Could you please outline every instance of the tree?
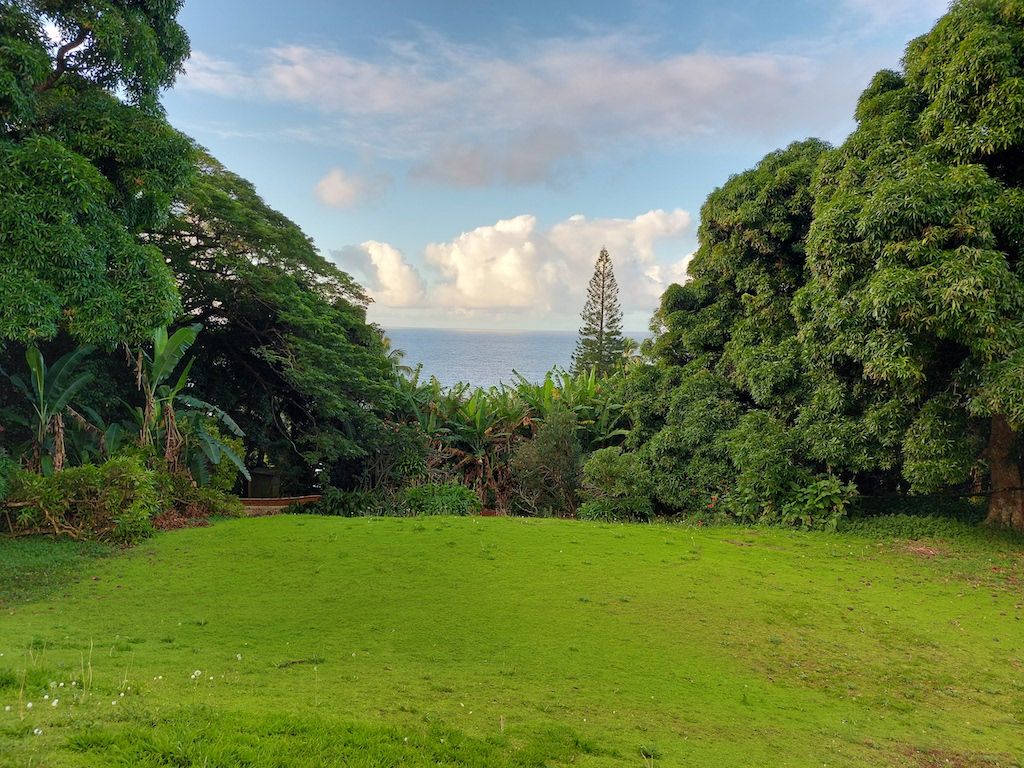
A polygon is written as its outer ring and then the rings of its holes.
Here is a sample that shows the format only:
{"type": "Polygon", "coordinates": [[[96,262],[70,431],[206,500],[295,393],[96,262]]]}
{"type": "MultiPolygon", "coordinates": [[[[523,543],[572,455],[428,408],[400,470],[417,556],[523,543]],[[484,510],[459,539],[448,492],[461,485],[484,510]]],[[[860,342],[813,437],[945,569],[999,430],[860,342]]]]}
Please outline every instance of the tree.
{"type": "Polygon", "coordinates": [[[373,453],[374,440],[385,438],[382,421],[396,398],[393,362],[388,359],[381,333],[365,321],[367,298],[360,286],[320,254],[310,239],[295,223],[266,204],[249,182],[228,170],[202,150],[195,147],[199,170],[177,198],[172,218],[146,236],[164,253],[180,287],[184,321],[201,323],[205,328],[191,351],[196,362],[191,380],[199,393],[231,415],[244,432],[250,465],[273,465],[284,472],[283,486],[303,492],[318,480],[317,469],[327,469],[326,477],[339,486],[351,485],[373,453]]]}
{"type": "Polygon", "coordinates": [[[173,279],[159,250],[139,236],[165,220],[173,195],[192,170],[189,143],[166,123],[157,103],[158,91],[170,85],[188,55],[188,38],[175,20],[181,3],[126,0],[24,2],[0,3],[0,339],[34,343],[66,331],[77,340],[111,346],[122,341],[142,341],[154,327],[171,322],[179,306],[173,279]],[[60,42],[49,41],[55,31],[60,42]]]}
{"type": "Polygon", "coordinates": [[[873,472],[895,468],[913,492],[975,486],[988,477],[991,494],[988,521],[1024,529],[1020,431],[1024,428],[1024,122],[1024,41],[1024,3],[993,0],[961,0],[930,31],[907,46],[903,72],[881,71],[863,94],[857,108],[858,127],[846,142],[824,160],[815,180],[814,222],[808,237],[809,281],[793,302],[808,367],[810,393],[800,417],[807,433],[821,436],[808,447],[814,457],[850,471],[873,472]]]}
{"type": "Polygon", "coordinates": [[[572,362],[573,372],[582,372],[592,368],[603,374],[612,372],[622,359],[624,340],[622,334],[622,313],[618,299],[618,290],[610,255],[603,247],[595,264],[594,273],[589,283],[587,299],[581,317],[583,321],[572,362]]]}
{"type": "Polygon", "coordinates": [[[658,364],[633,366],[627,373],[624,386],[628,412],[635,427],[626,446],[639,451],[652,478],[655,497],[664,510],[696,512],[722,504],[741,514],[761,517],[779,510],[794,483],[808,483],[820,467],[803,463],[793,425],[804,393],[804,375],[795,321],[790,312],[792,296],[805,280],[805,240],[811,223],[813,198],[809,185],[816,166],[828,148],[822,141],[806,140],[765,156],[755,168],[732,177],[710,195],[701,210],[699,247],[689,267],[690,282],[667,289],[652,325],[657,332],[648,350],[658,364]],[[760,441],[757,454],[745,449],[746,438],[759,428],[774,439],[760,441]],[[770,486],[760,482],[766,463],[780,470],[770,486]]]}

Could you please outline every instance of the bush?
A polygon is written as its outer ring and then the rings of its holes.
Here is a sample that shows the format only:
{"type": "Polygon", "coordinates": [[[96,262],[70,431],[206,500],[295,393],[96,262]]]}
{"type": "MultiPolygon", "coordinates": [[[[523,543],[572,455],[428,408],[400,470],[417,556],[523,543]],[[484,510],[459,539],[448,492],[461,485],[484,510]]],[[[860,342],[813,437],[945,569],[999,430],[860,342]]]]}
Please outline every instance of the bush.
{"type": "Polygon", "coordinates": [[[467,487],[454,483],[444,483],[440,484],[430,483],[405,489],[401,496],[402,505],[413,515],[470,515],[477,514],[482,510],[482,505],[477,495],[467,487]]]}
{"type": "Polygon", "coordinates": [[[856,488],[851,484],[844,484],[831,474],[820,475],[801,465],[799,459],[801,452],[797,437],[785,424],[765,411],[751,411],[742,417],[737,426],[726,435],[726,443],[737,474],[734,487],[724,500],[729,511],[744,521],[795,526],[804,529],[820,529],[835,530],[839,520],[846,516],[849,504],[856,495],[856,488]]]}
{"type": "Polygon", "coordinates": [[[576,497],[581,461],[581,450],[577,436],[577,420],[574,414],[565,407],[558,407],[551,410],[533,437],[517,446],[510,463],[515,485],[513,511],[532,516],[574,515],[576,511],[576,497]]]}
{"type": "Polygon", "coordinates": [[[594,452],[583,467],[583,481],[581,492],[585,502],[579,508],[578,516],[583,519],[617,521],[649,521],[653,516],[653,507],[650,495],[650,483],[639,454],[624,451],[618,448],[606,448],[594,452]]]}
{"type": "Polygon", "coordinates": [[[288,513],[311,514],[328,516],[355,517],[364,515],[375,508],[376,500],[371,492],[359,490],[346,491],[331,487],[327,487],[323,493],[321,499],[311,504],[293,504],[284,510],[288,513]]]}
{"type": "Polygon", "coordinates": [[[156,474],[137,457],[125,456],[112,459],[101,465],[87,465],[65,469],[47,477],[20,470],[14,471],[9,501],[19,510],[14,523],[15,529],[30,530],[38,529],[77,537],[96,536],[122,543],[132,543],[153,533],[152,518],[159,513],[161,506],[156,474]]]}
{"type": "Polygon", "coordinates": [[[11,524],[12,530],[22,532],[37,531],[82,538],[97,538],[124,544],[133,543],[152,534],[157,527],[165,529],[193,525],[212,517],[234,517],[243,515],[242,503],[238,498],[209,487],[195,487],[188,476],[148,468],[142,454],[130,452],[115,457],[100,465],[85,465],[65,469],[48,476],[17,470],[13,473],[9,502],[17,513],[11,524]]]}
{"type": "Polygon", "coordinates": [[[16,467],[15,463],[11,460],[4,449],[0,448],[0,502],[3,502],[7,497],[10,491],[10,477],[16,467]]]}

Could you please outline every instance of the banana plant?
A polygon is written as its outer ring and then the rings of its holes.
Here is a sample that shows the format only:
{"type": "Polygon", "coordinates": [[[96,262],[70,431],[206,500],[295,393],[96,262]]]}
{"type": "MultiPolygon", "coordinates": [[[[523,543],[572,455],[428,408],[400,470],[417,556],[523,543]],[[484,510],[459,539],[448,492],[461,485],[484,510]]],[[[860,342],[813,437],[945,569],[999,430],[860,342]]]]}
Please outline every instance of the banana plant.
{"type": "Polygon", "coordinates": [[[69,405],[67,409],[73,428],[68,432],[70,448],[79,464],[88,464],[109,459],[119,452],[130,438],[130,426],[119,422],[106,422],[96,410],[85,405],[78,410],[69,405]]]}
{"type": "Polygon", "coordinates": [[[215,431],[210,429],[210,423],[220,424],[237,437],[244,437],[244,433],[230,416],[217,406],[187,395],[179,395],[178,400],[185,408],[177,412],[177,419],[188,424],[185,443],[185,465],[195,481],[201,485],[205,485],[209,482],[211,465],[217,465],[225,459],[231,462],[248,481],[252,479],[242,458],[215,431]]]}
{"type": "Polygon", "coordinates": [[[196,324],[180,328],[169,336],[166,327],[159,327],[153,332],[152,351],[140,350],[137,357],[136,372],[138,386],[144,394],[144,405],[140,428],[139,443],[146,448],[154,444],[154,430],[160,426],[164,435],[165,455],[172,470],[177,469],[177,457],[182,446],[182,439],[175,422],[175,399],[185,388],[194,359],[188,359],[174,384],[168,383],[190,347],[194,344],[202,326],[196,324]]]}
{"type": "Polygon", "coordinates": [[[29,455],[28,468],[33,471],[41,471],[47,474],[63,469],[66,456],[65,441],[64,415],[78,392],[92,380],[92,373],[85,372],[76,374],[76,369],[83,359],[92,352],[93,346],[83,346],[60,357],[51,367],[47,367],[43,354],[34,346],[28,346],[25,357],[29,372],[28,382],[18,374],[3,373],[17,390],[27,399],[32,409],[32,416],[28,419],[15,419],[31,429],[32,437],[29,455]]]}

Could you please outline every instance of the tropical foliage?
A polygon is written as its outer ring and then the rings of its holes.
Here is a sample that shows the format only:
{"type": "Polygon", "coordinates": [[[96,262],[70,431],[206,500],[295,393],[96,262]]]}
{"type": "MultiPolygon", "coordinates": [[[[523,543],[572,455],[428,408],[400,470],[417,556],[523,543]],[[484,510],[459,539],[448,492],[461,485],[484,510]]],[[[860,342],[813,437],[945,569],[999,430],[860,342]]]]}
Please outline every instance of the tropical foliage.
{"type": "MultiPolygon", "coordinates": [[[[514,385],[485,389],[459,384],[446,389],[435,378],[423,383],[416,372],[412,377],[399,377],[398,386],[402,394],[401,418],[406,425],[415,427],[426,439],[427,451],[420,476],[424,480],[456,480],[475,491],[483,505],[503,511],[544,509],[556,514],[572,514],[576,505],[574,492],[578,471],[569,469],[581,452],[621,442],[627,432],[623,407],[617,403],[611,380],[591,370],[575,375],[556,369],[548,373],[543,382],[533,383],[520,376],[514,385]],[[544,473],[556,472],[560,478],[554,498],[542,503],[523,488],[539,484],[540,477],[526,477],[543,469],[544,473]],[[550,441],[549,447],[528,460],[527,454],[550,441]],[[561,437],[554,439],[552,426],[557,420],[561,437]]],[[[402,479],[416,483],[417,474],[402,479]]]]}

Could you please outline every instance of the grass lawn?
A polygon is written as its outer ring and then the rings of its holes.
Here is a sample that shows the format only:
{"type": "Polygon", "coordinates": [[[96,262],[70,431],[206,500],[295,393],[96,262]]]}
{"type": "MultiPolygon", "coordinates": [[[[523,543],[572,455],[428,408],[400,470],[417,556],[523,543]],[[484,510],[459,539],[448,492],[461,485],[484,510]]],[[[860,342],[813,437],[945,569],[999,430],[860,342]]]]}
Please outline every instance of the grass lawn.
{"type": "Polygon", "coordinates": [[[9,589],[11,564],[23,544],[0,540],[0,590],[0,766],[558,766],[1021,766],[1024,743],[1024,556],[1008,542],[972,540],[911,545],[850,534],[814,534],[762,529],[608,525],[548,520],[469,518],[326,518],[286,516],[232,521],[161,535],[123,554],[95,559],[82,555],[58,592],[9,589]]]}

